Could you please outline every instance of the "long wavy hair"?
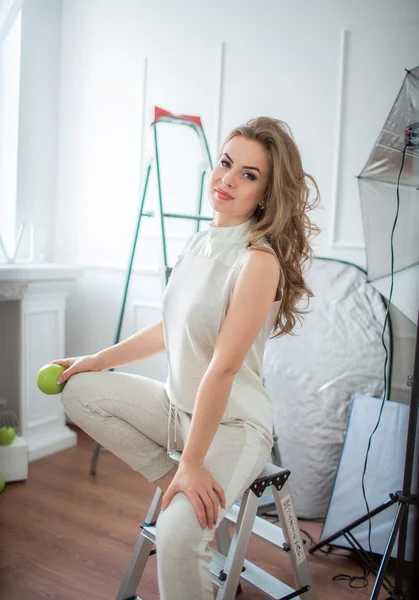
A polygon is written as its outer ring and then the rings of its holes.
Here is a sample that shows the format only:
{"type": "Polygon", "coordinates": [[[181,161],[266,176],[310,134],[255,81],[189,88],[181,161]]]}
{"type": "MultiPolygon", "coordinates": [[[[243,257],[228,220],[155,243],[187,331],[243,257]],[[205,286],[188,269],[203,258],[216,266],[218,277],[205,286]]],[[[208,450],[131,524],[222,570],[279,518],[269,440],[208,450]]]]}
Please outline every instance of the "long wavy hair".
{"type": "Polygon", "coordinates": [[[314,295],[304,278],[304,267],[310,267],[314,256],[309,240],[320,233],[319,227],[311,222],[308,213],[317,207],[320,201],[320,193],[314,178],[303,170],[301,157],[290,128],[286,123],[278,119],[263,116],[250,120],[245,124],[233,129],[224,141],[218,159],[222,155],[224,146],[235,136],[242,136],[250,140],[256,140],[268,151],[270,166],[268,182],[264,195],[258,202],[265,206],[261,210],[258,205],[254,214],[257,220],[251,231],[248,246],[263,251],[263,247],[254,245],[264,236],[277,256],[281,266],[284,285],[279,312],[274,325],[274,332],[272,339],[288,334],[295,335],[293,331],[297,319],[301,322],[303,315],[311,311],[303,310],[299,306],[302,298],[307,297],[307,308],[310,300],[314,295]],[[309,181],[315,190],[315,198],[310,200],[309,181]]]}

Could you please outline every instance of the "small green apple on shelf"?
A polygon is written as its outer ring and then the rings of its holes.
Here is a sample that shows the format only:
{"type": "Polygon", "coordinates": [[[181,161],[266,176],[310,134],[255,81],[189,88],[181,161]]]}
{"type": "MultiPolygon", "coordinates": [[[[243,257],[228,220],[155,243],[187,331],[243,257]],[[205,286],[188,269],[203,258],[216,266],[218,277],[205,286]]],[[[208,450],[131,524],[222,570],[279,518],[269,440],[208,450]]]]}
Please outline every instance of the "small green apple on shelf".
{"type": "Polygon", "coordinates": [[[0,445],[8,445],[12,444],[14,439],[15,439],[16,434],[15,429],[11,426],[4,426],[0,427],[0,445]]]}

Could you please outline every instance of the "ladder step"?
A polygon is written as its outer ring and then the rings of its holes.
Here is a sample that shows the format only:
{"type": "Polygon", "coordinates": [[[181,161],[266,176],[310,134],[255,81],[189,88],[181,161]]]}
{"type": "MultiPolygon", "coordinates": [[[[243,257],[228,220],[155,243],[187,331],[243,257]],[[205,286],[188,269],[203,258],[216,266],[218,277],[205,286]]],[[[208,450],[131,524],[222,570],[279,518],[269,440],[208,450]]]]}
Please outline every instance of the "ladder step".
{"type": "MultiPolygon", "coordinates": [[[[241,577],[252,585],[261,590],[271,598],[277,600],[289,595],[295,593],[294,589],[256,565],[250,561],[245,560],[244,563],[245,570],[241,572],[241,577]]],[[[282,549],[285,541],[281,528],[272,524],[260,517],[256,516],[253,527],[252,533],[274,545],[282,549]]],[[[219,574],[225,568],[226,556],[212,548],[212,559],[210,565],[210,570],[213,582],[220,587],[224,584],[219,578],[219,574]]],[[[155,524],[143,524],[141,527],[141,535],[153,543],[156,541],[156,528],[155,524]]],[[[231,508],[225,518],[233,523],[237,522],[240,507],[235,504],[231,508]]],[[[131,600],[142,600],[138,596],[131,600]]],[[[298,600],[300,596],[294,598],[298,600]]]]}
{"type": "MultiPolygon", "coordinates": [[[[272,598],[276,600],[291,593],[295,592],[295,590],[248,560],[244,560],[244,565],[245,569],[241,574],[241,578],[247,581],[251,584],[259,589],[272,598]]],[[[210,567],[213,582],[220,587],[223,584],[218,577],[220,571],[224,569],[226,557],[217,551],[212,550],[213,556],[210,567]]],[[[296,600],[300,598],[296,596],[296,600]]]]}
{"type": "MultiPolygon", "coordinates": [[[[283,546],[286,542],[281,527],[274,525],[261,517],[256,516],[253,526],[252,533],[270,543],[283,550],[283,546]]],[[[155,543],[155,525],[148,525],[142,524],[142,535],[154,543],[155,543]]],[[[229,521],[236,523],[238,518],[240,507],[235,504],[231,508],[225,517],[229,521]]]]}
{"type": "Polygon", "coordinates": [[[165,217],[177,219],[182,219],[198,221],[212,221],[214,217],[199,215],[201,214],[184,214],[178,213],[162,212],[162,215],[165,217]]]}
{"type": "Polygon", "coordinates": [[[155,543],[156,537],[156,529],[155,525],[147,525],[143,524],[141,527],[141,536],[142,536],[154,543],[155,543]]]}
{"type": "MultiPolygon", "coordinates": [[[[256,516],[253,526],[252,533],[274,545],[282,549],[284,544],[286,543],[281,527],[274,525],[261,517],[256,516]]],[[[225,518],[232,522],[236,523],[238,518],[240,507],[234,504],[227,514],[225,518]]]]}

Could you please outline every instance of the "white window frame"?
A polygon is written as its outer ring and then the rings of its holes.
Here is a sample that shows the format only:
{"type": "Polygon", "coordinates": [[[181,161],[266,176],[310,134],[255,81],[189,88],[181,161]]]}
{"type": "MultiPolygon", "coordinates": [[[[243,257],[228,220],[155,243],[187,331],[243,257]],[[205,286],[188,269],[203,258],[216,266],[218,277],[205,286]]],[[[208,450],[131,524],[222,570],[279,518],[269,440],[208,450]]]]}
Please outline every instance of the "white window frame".
{"type": "Polygon", "coordinates": [[[18,156],[19,110],[21,47],[21,16],[23,0],[0,0],[0,237],[0,261],[9,260],[14,255],[16,236],[17,180],[18,156]]]}

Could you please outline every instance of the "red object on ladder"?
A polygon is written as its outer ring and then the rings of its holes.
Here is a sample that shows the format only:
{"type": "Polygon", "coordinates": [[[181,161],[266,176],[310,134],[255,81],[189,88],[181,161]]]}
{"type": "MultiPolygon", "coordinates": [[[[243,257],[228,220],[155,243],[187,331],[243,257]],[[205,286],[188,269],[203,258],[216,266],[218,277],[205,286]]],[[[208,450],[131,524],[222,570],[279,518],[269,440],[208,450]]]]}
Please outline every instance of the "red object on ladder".
{"type": "Polygon", "coordinates": [[[160,120],[166,120],[165,118],[181,120],[182,121],[189,121],[194,124],[199,126],[202,130],[203,128],[200,116],[182,115],[175,115],[172,113],[159,107],[155,106],[154,109],[154,118],[151,124],[152,126],[160,120]]]}

